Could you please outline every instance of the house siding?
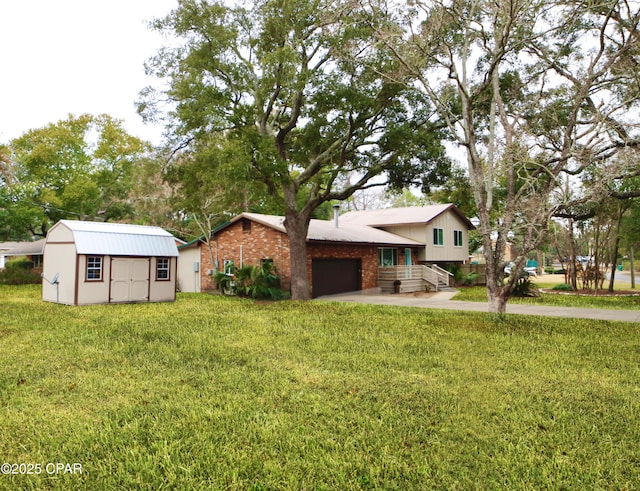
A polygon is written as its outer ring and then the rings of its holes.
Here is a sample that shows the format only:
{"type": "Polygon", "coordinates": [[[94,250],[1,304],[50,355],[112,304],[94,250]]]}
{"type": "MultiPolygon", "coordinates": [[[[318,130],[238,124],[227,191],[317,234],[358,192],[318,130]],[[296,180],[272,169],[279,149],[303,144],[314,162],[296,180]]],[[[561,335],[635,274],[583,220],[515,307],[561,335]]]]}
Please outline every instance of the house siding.
{"type": "Polygon", "coordinates": [[[203,276],[201,275],[202,261],[201,255],[204,252],[200,249],[207,249],[198,243],[187,248],[180,249],[180,255],[178,259],[178,266],[177,289],[182,292],[200,292],[202,287],[202,282],[203,276]],[[194,271],[194,263],[198,263],[198,272],[194,271]]]}
{"type": "Polygon", "coordinates": [[[469,233],[467,224],[454,213],[450,211],[446,211],[425,225],[426,224],[411,224],[382,227],[385,231],[420,242],[424,242],[426,246],[420,249],[417,257],[418,261],[424,263],[467,262],[469,259],[469,233]],[[444,242],[442,246],[435,246],[433,243],[433,228],[439,228],[443,229],[443,234],[444,242]],[[463,246],[454,246],[454,230],[458,230],[462,231],[463,246]]]}
{"type": "Polygon", "coordinates": [[[468,239],[468,229],[466,224],[455,214],[451,212],[446,212],[436,218],[426,225],[426,256],[425,262],[465,262],[469,260],[468,239]],[[444,242],[442,246],[437,246],[433,244],[433,228],[439,228],[443,229],[443,236],[444,242]],[[462,236],[463,246],[454,246],[454,230],[462,230],[462,236]]]}

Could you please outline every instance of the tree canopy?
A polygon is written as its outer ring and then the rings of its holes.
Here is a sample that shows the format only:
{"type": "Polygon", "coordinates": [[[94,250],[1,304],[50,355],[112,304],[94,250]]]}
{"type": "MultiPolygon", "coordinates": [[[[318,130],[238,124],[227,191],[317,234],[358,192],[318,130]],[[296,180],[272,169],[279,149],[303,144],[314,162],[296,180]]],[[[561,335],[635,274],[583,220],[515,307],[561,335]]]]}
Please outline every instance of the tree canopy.
{"type": "Polygon", "coordinates": [[[86,114],[79,116],[71,115],[66,119],[39,129],[34,129],[11,141],[3,153],[2,168],[2,185],[0,189],[0,232],[5,239],[21,239],[45,236],[49,227],[59,220],[66,218],[104,221],[121,219],[132,215],[132,207],[128,197],[134,183],[134,167],[150,149],[148,144],[126,132],[119,121],[106,115],[94,116],[86,114]]]}
{"type": "MultiPolygon", "coordinates": [[[[639,13],[637,5],[615,0],[596,2],[525,0],[483,1],[416,0],[410,9],[398,3],[394,23],[382,27],[375,35],[398,61],[406,77],[412,77],[448,127],[450,136],[464,150],[472,192],[477,209],[487,270],[487,283],[490,308],[501,313],[517,279],[517,273],[504,282],[505,251],[509,241],[518,245],[517,270],[523,266],[527,255],[543,243],[550,218],[564,211],[572,213],[586,197],[582,189],[578,196],[563,194],[563,183],[572,183],[575,190],[583,176],[600,172],[610,180],[615,176],[612,157],[622,148],[638,148],[638,123],[628,116],[630,110],[638,110],[637,67],[639,13]]],[[[626,168],[618,175],[627,175],[634,170],[626,168]]]]}
{"type": "MultiPolygon", "coordinates": [[[[310,218],[319,206],[330,201],[348,199],[356,190],[385,183],[374,179],[386,173],[395,183],[440,177],[449,167],[428,100],[405,84],[388,81],[379,74],[395,70],[396,61],[378,50],[372,34],[374,26],[387,21],[380,11],[370,15],[356,3],[344,0],[257,1],[237,3],[182,0],[177,8],[152,26],[179,39],[178,45],[161,50],[147,65],[150,72],[166,80],[169,88],[159,93],[147,88],[141,95],[139,110],[147,118],[162,116],[162,102],[168,100],[167,127],[184,152],[199,153],[195,160],[208,158],[200,152],[214,136],[227,147],[235,145],[243,159],[233,158],[235,174],[247,182],[260,181],[275,204],[284,210],[285,224],[291,244],[292,298],[308,298],[310,294],[306,268],[306,236],[310,218]]],[[[218,158],[207,160],[214,169],[221,165],[218,158]]]]}

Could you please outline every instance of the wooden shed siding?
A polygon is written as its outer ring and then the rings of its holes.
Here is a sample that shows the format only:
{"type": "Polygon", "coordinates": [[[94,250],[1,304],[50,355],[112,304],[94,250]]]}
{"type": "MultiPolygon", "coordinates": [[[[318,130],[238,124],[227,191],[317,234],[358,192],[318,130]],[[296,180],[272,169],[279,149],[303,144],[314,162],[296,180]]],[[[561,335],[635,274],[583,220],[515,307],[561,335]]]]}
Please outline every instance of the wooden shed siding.
{"type": "Polygon", "coordinates": [[[111,256],[102,256],[103,268],[101,281],[86,281],[86,273],[87,257],[92,257],[85,255],[77,255],[77,261],[78,265],[76,303],[79,305],[86,305],[93,304],[108,303],[109,299],[109,289],[111,265],[111,256]]]}
{"type": "Polygon", "coordinates": [[[152,302],[157,302],[171,300],[175,300],[176,296],[176,288],[175,288],[177,276],[177,257],[169,257],[169,280],[157,280],[156,277],[157,265],[158,257],[152,257],[150,266],[149,301],[152,302]]]}
{"type": "MultiPolygon", "coordinates": [[[[111,262],[113,257],[123,257],[100,254],[94,254],[102,258],[102,281],[86,281],[87,257],[95,255],[78,254],[73,233],[64,223],[59,223],[50,229],[45,245],[43,271],[48,281],[59,273],[59,283],[57,293],[56,287],[43,280],[43,300],[72,305],[79,305],[102,304],[110,303],[111,262]]],[[[157,257],[133,256],[149,260],[149,275],[148,300],[153,302],[170,301],[175,300],[175,283],[177,275],[177,257],[169,257],[170,271],[170,281],[156,281],[155,276],[157,257]]]]}
{"type": "Polygon", "coordinates": [[[67,242],[61,242],[57,243],[46,243],[45,248],[43,264],[43,273],[50,282],[57,273],[59,276],[59,282],[58,286],[52,285],[47,281],[43,279],[42,285],[43,291],[42,299],[46,301],[56,302],[57,299],[61,303],[71,305],[75,304],[75,279],[76,275],[75,244],[67,242]]]}

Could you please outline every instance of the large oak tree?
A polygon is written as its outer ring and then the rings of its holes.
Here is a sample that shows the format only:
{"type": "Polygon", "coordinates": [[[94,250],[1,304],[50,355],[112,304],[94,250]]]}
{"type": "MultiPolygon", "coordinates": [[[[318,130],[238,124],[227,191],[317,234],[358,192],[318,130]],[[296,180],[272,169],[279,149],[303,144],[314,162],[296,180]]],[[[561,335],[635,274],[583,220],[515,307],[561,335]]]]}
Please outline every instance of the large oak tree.
{"type": "Polygon", "coordinates": [[[237,163],[241,171],[234,174],[247,182],[260,181],[276,204],[284,210],[285,224],[291,246],[292,298],[305,299],[311,295],[307,273],[306,238],[310,219],[317,208],[326,202],[346,199],[357,190],[384,183],[376,177],[385,174],[396,183],[422,176],[426,178],[439,174],[448,165],[425,99],[405,85],[387,81],[379,74],[395,69],[396,62],[379,51],[373,41],[372,29],[387,20],[379,11],[367,16],[356,2],[348,0],[262,0],[237,3],[181,0],[178,7],[165,17],[152,23],[155,29],[168,33],[173,41],[148,63],[149,71],[168,82],[165,90],[144,89],[138,108],[144,116],[152,118],[165,113],[168,119],[168,134],[175,136],[181,154],[198,151],[213,135],[241,148],[246,158],[237,163]]]}

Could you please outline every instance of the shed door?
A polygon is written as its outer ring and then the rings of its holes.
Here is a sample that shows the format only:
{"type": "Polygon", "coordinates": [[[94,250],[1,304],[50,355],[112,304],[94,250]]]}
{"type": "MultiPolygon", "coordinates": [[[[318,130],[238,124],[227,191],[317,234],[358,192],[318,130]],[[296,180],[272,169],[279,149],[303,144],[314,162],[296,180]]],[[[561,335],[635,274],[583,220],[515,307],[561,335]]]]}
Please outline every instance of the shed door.
{"type": "Polygon", "coordinates": [[[361,289],[361,259],[313,259],[312,264],[312,292],[314,298],[319,296],[326,295],[357,291],[361,289]]]}
{"type": "Polygon", "coordinates": [[[149,268],[150,262],[149,258],[113,258],[111,264],[111,295],[110,302],[140,302],[149,300],[149,268]]]}

